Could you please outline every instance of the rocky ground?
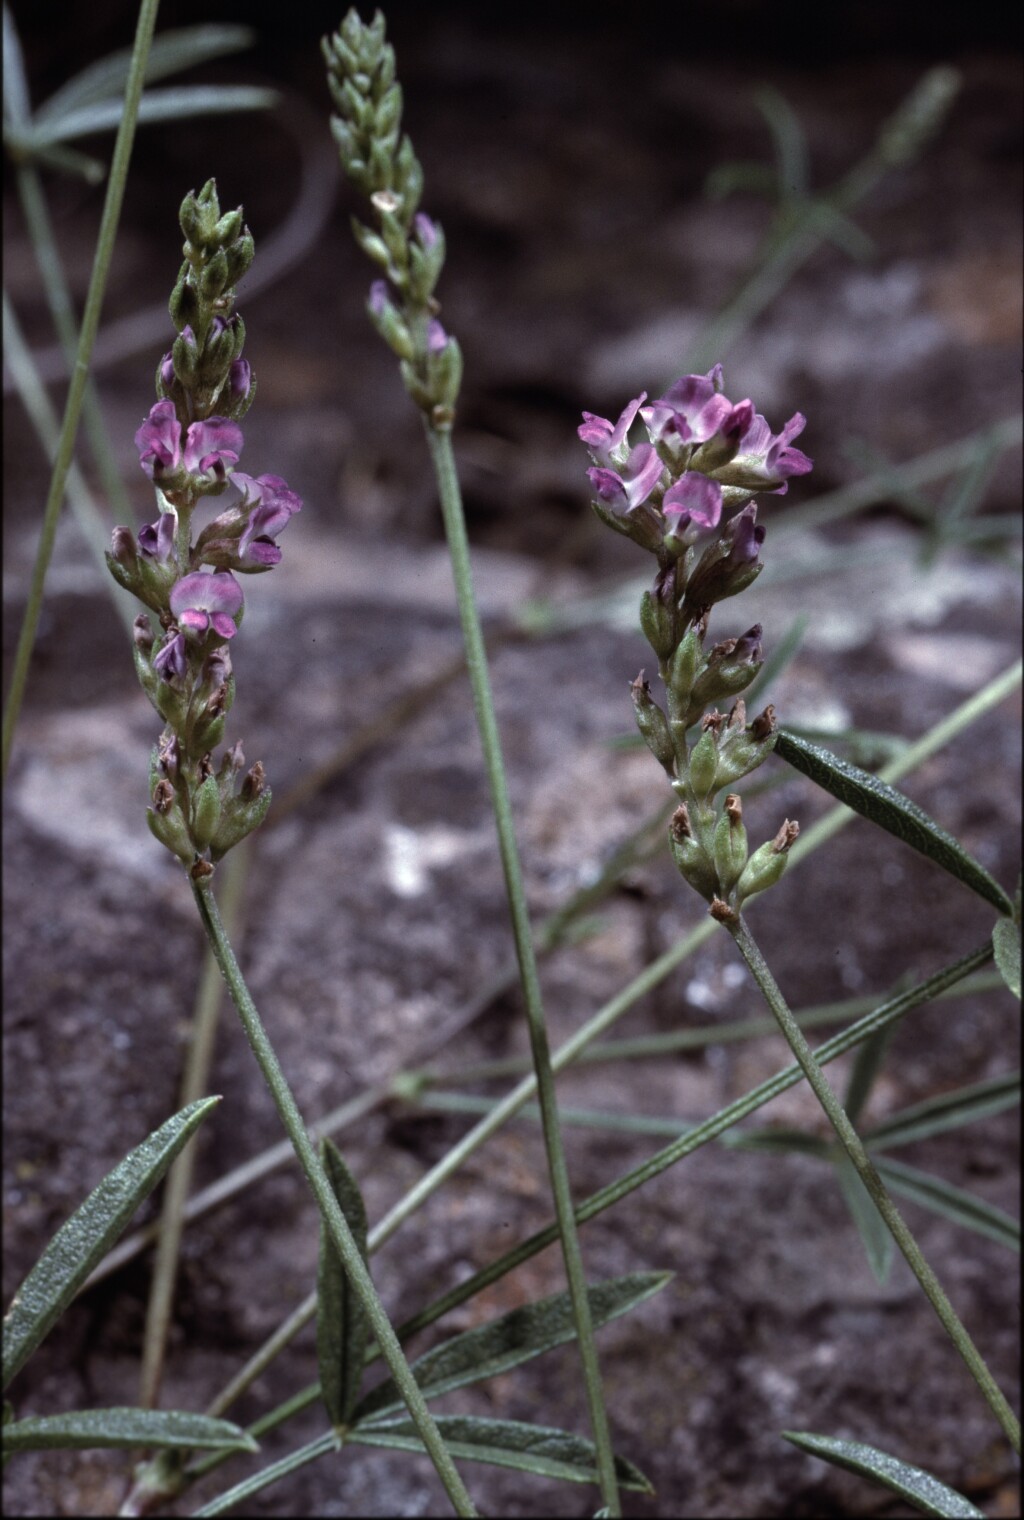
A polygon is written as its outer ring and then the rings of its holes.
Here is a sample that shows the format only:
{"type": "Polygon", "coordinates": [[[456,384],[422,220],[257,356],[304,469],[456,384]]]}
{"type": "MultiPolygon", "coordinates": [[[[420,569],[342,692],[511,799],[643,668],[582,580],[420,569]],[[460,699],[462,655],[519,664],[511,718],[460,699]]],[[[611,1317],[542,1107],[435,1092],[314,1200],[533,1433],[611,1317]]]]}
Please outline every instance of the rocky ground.
{"type": "MultiPolygon", "coordinates": [[[[493,677],[532,911],[553,911],[665,797],[662,774],[645,752],[615,744],[631,725],[627,683],[649,656],[630,614],[645,563],[589,515],[575,426],[583,407],[606,414],[684,371],[702,328],[748,267],[769,213],[749,196],[710,203],[701,190],[715,164],[769,154],[750,91],[767,82],[789,100],[807,129],[814,183],[826,186],[849,170],[934,56],[699,57],[637,33],[481,25],[453,10],[426,28],[404,9],[393,29],[430,207],[449,235],[443,316],[466,350],[465,397],[457,435],[481,603],[496,642],[493,677]],[[545,633],[521,637],[523,610],[539,601],[552,613],[545,633]]],[[[786,514],[864,471],[856,439],[902,462],[1015,413],[1020,339],[1017,61],[1000,48],[950,41],[964,84],[946,126],[917,164],[884,177],[856,218],[876,247],[866,263],[822,247],[724,356],[729,393],[752,396],[776,426],[799,407],[816,473],[767,509],[766,573],[739,606],[715,614],[720,637],[760,619],[770,649],[806,611],[806,636],[772,696],[785,722],[918,736],[1012,662],[1019,647],[1019,559],[1011,539],[922,556],[923,536],[892,494],[856,522],[785,532],[786,514]]],[[[881,1491],[797,1453],[778,1434],[796,1428],[866,1440],[935,1472],[993,1516],[1018,1513],[1014,1468],[984,1404],[902,1263],[878,1286],[831,1173],[813,1159],[708,1146],[587,1226],[582,1240],[591,1276],[668,1268],[672,1285],[600,1337],[616,1445],[654,1481],[657,1498],[626,1497],[628,1515],[909,1515],[881,1491]]],[[[368,276],[349,240],[347,191],[333,210],[313,27],[306,51],[209,66],[209,78],[271,77],[288,88],[283,122],[150,133],[129,195],[108,310],[110,323],[165,297],[178,263],[177,199],[214,172],[226,203],[244,201],[259,246],[288,214],[300,160],[328,221],[292,272],[240,302],[261,391],[247,430],[247,468],[282,473],[305,500],[273,575],[249,582],[232,731],[266,765],[279,799],[398,699],[449,668],[459,646],[449,576],[417,420],[361,310],[368,276]]],[[[144,829],[146,762],[156,729],[106,593],[71,520],[62,523],[6,797],[5,1296],[101,1174],[173,1110],[202,958],[188,887],[144,829]]],[[[503,892],[467,687],[456,678],[257,841],[237,950],[304,1112],[310,1119],[427,1058],[444,1071],[527,1050],[518,998],[499,997],[463,1029],[460,1013],[511,952],[503,892]]],[[[994,916],[986,904],[888,836],[857,821],[751,909],[751,923],[793,1007],[886,992],[905,974],[923,977],[984,941],[994,916]]],[[[167,1407],[201,1408],[315,1281],[316,1215],[287,1167],[197,1223],[186,1237],[163,1399],[167,1407]]],[[[401,1318],[549,1219],[543,1150],[534,1122],[520,1119],[487,1146],[374,1259],[378,1287],[401,1318]]],[[[588,936],[542,963],[553,1041],[558,1044],[703,916],[662,851],[629,870],[588,936]]],[[[144,1256],[80,1299],[14,1388],[20,1413],[133,1402],[150,1267],[144,1256]]],[[[1009,889],[1019,869],[1019,696],[964,732],[902,784],[1009,889]]],[[[1017,1009],[995,990],[918,1009],[892,1037],[867,1118],[1009,1071],[1019,1062],[1017,1009]]],[[[582,1067],[559,1084],[566,1105],[695,1122],[786,1064],[780,1037],[658,1059],[582,1067]]],[[[1018,1344],[1016,1262],[1003,1247],[907,1204],[908,1221],[1004,1388],[1013,1392],[1018,1344]]],[[[310,1467],[250,1503],[251,1515],[443,1514],[444,1498],[426,1461],[361,1450],[310,1467]]],[[[466,1130],[469,1120],[389,1103],[338,1138],[377,1221],[466,1130]]],[[[615,1036],[630,1037],[758,1015],[758,997],[718,933],[618,1021],[615,1036]]],[[[209,1087],[225,1100],[202,1134],[199,1187],[278,1140],[276,1119],[233,1013],[225,1008],[209,1087]]],[[[113,1514],[125,1490],[123,1454],[23,1457],[4,1476],[9,1514],[113,1514]]],[[[900,1155],[1015,1213],[1017,1118],[1007,1112],[900,1155]]],[[[567,1348],[450,1401],[450,1409],[587,1428],[576,1362],[567,1348]]],[[[8,655],[20,620],[45,481],[17,401],[4,411],[8,494],[4,613],[8,655]]],[[[97,376],[139,521],[153,509],[132,445],[167,331],[158,324],[137,355],[112,359],[97,376]]],[[[592,1514],[596,1493],[467,1466],[473,1496],[487,1514],[592,1514]]],[[[566,1134],[574,1190],[588,1195],[664,1142],[575,1126],[566,1134]]],[[[558,1254],[549,1250],[450,1319],[457,1330],[563,1285],[558,1254]]],[[[77,290],[87,281],[98,195],[55,184],[59,231],[77,290]]],[[[751,829],[766,838],[786,813],[808,825],[826,809],[820,793],[772,761],[781,789],[750,803],[751,829]]],[[[238,1407],[249,1420],[316,1376],[308,1329],[238,1407]]],[[[8,219],[7,281],[34,343],[50,341],[17,212],[8,219]]],[[[1015,512],[1019,464],[1012,449],[997,459],[981,505],[989,513],[1015,512]]],[[[823,1133],[816,1103],[795,1087],[759,1118],[823,1133]]],[[[263,1445],[276,1458],[322,1430],[315,1409],[263,1445]]]]}

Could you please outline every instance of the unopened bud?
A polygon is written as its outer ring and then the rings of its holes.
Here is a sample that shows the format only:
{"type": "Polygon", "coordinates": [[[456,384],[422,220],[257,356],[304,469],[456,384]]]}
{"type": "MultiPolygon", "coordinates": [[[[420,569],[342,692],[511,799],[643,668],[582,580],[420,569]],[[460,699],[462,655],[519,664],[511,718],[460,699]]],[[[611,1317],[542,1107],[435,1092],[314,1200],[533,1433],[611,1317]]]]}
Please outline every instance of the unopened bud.
{"type": "Polygon", "coordinates": [[[707,726],[691,752],[688,771],[689,779],[695,796],[699,799],[704,799],[710,794],[715,783],[718,766],[718,748],[713,724],[707,726]]]}
{"type": "Polygon", "coordinates": [[[649,749],[670,776],[675,777],[675,752],[667,719],[664,713],[652,698],[650,686],[642,671],[630,687],[638,728],[649,749]]]}
{"type": "Polygon", "coordinates": [[[211,774],[203,782],[196,792],[193,804],[192,834],[197,848],[201,852],[207,848],[214,836],[220,819],[221,807],[221,798],[216,778],[211,774]]]}
{"type": "Polygon", "coordinates": [[[720,888],[724,894],[728,894],[738,879],[746,863],[747,857],[747,836],[742,820],[742,803],[738,794],[730,794],[726,797],[724,812],[715,829],[713,850],[720,888]]]}
{"type": "Polygon", "coordinates": [[[257,800],[263,792],[266,786],[266,774],[262,762],[257,761],[250,769],[242,785],[240,794],[242,801],[247,803],[257,800]]]}

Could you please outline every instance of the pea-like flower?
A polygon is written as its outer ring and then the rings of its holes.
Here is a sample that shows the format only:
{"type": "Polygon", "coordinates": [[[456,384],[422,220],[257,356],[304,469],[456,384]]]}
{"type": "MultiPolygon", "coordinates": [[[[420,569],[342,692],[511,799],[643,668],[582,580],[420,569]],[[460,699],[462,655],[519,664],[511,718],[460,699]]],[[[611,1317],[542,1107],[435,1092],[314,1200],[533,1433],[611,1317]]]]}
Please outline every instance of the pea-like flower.
{"type": "Polygon", "coordinates": [[[666,520],[668,534],[690,545],[704,533],[717,528],[722,515],[722,492],[718,482],[696,471],[686,471],[666,492],[662,502],[662,510],[666,520]]]}
{"type": "Polygon", "coordinates": [[[215,417],[193,423],[185,431],[178,420],[174,401],[166,399],[154,404],[146,421],[135,434],[135,442],[140,452],[140,465],[155,482],[177,473],[182,466],[187,471],[217,480],[225,479],[227,466],[238,462],[243,442],[242,430],[230,419],[215,417]]]}
{"type": "Polygon", "coordinates": [[[683,446],[704,443],[720,431],[733,411],[733,405],[722,393],[722,366],[717,365],[705,375],[686,375],[677,380],[664,395],[640,410],[652,442],[663,445],[670,454],[677,455],[683,446]]]}
{"type": "Polygon", "coordinates": [[[195,571],[183,577],[175,583],[170,594],[170,609],[181,629],[202,638],[212,631],[223,639],[231,639],[237,631],[235,619],[242,610],[244,598],[241,588],[229,571],[218,570],[213,572],[195,571]]]}
{"type": "Polygon", "coordinates": [[[661,478],[664,465],[651,444],[638,444],[630,453],[620,472],[604,467],[590,468],[587,473],[598,497],[610,507],[620,510],[631,510],[646,502],[661,478]]]}
{"type": "Polygon", "coordinates": [[[173,513],[166,512],[161,514],[157,522],[143,526],[138,532],[138,544],[140,552],[148,558],[164,563],[168,562],[174,555],[174,542],[177,519],[173,513]]]}
{"type": "Polygon", "coordinates": [[[253,571],[268,569],[281,560],[281,551],[274,540],[287,525],[293,515],[301,509],[302,501],[280,476],[266,473],[255,479],[240,473],[234,473],[233,482],[243,490],[246,501],[253,508],[238,543],[238,569],[253,571]]]}
{"type": "Polygon", "coordinates": [[[616,465],[624,465],[629,455],[628,432],[647,394],[643,391],[640,396],[630,401],[614,425],[609,420],[588,412],[583,413],[584,422],[578,429],[578,436],[586,445],[597,464],[609,469],[616,465]]]}
{"type": "Polygon", "coordinates": [[[790,446],[790,441],[802,432],[806,424],[806,418],[799,411],[791,417],[777,435],[773,434],[765,418],[756,412],[739,439],[736,453],[729,463],[715,470],[715,476],[723,484],[780,495],[788,492],[788,478],[811,472],[813,461],[799,449],[790,446]]]}

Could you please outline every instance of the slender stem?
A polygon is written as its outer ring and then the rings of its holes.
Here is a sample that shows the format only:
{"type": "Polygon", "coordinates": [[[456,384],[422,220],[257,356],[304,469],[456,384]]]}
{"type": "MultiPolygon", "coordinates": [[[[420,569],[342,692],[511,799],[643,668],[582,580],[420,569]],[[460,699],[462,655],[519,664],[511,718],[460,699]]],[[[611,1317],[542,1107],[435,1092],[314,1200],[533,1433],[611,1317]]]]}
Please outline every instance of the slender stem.
{"type": "MultiPolygon", "coordinates": [[[[143,1341],[139,1407],[152,1408],[157,1406],[183,1232],[196,1155],[195,1136],[171,1165],[166,1181],[158,1226],[158,1238],[143,1341]]],[[[215,955],[208,949],[196,999],[188,1055],[180,1089],[178,1107],[183,1108],[207,1092],[223,988],[215,955]]],[[[224,918],[229,932],[237,935],[248,854],[243,840],[225,865],[224,918]]]]}
{"type": "Polygon", "coordinates": [[[450,432],[424,425],[438,485],[450,556],[475,710],[489,782],[524,997],[547,1158],[595,1445],[600,1488],[605,1507],[612,1517],[622,1515],[611,1438],[601,1382],[586,1281],[560,1127],[548,1037],[528,911],[490,682],[483,634],[473,591],[468,540],[450,432]]]}
{"type": "Polygon", "coordinates": [[[226,937],[208,879],[192,883],[197,908],[251,1046],[300,1163],[316,1199],[325,1226],[341,1258],[348,1277],[365,1310],[385,1360],[457,1514],[472,1517],[477,1513],[410,1369],[391,1324],[310,1138],[299,1110],[226,937]]]}
{"type": "MultiPolygon", "coordinates": [[[[61,261],[39,173],[33,163],[18,164],[16,178],[18,191],[50,310],[70,367],[74,363],[78,334],[73,303],[61,261]]],[[[131,522],[131,507],[108,436],[95,383],[90,376],[87,382],[83,402],[83,420],[85,432],[98,469],[103,492],[118,521],[131,522]]]]}
{"type": "MultiPolygon", "coordinates": [[[[583,1200],[576,1209],[577,1224],[588,1222],[686,1157],[718,1137],[802,1079],[801,1067],[793,1063],[682,1135],[639,1166],[583,1200]]],[[[881,1031],[890,1028],[914,1008],[942,996],[965,990],[956,984],[993,959],[990,939],[972,953],[876,1008],[819,1047],[815,1053],[820,1064],[825,1065],[881,1031]]],[[[547,1248],[558,1238],[554,1223],[525,1240],[399,1326],[398,1335],[403,1342],[547,1248]]],[[[312,1402],[318,1393],[316,1384],[261,1417],[249,1430],[255,1437],[283,1422],[290,1414],[312,1402]]],[[[189,1477],[197,1477],[228,1459],[222,1453],[196,1461],[189,1469],[189,1477]]],[[[297,1309],[288,1323],[294,1325],[293,1334],[308,1321],[309,1313],[296,1325],[297,1309]]],[[[221,1415],[227,1406],[223,1401],[206,1412],[221,1415]]],[[[370,1347],[368,1358],[377,1353],[370,1347]]]]}
{"type": "Polygon", "coordinates": [[[823,1072],[793,1014],[789,1008],[742,916],[724,922],[776,1019],[800,1067],[828,1117],[853,1166],[894,1239],[1015,1450],[1021,1452],[1020,1424],[893,1202],[854,1127],[823,1072]]]}
{"type": "MultiPolygon", "coordinates": [[[[60,428],[57,415],[44,386],[6,290],[3,294],[3,337],[4,359],[12,375],[14,386],[51,466],[56,458],[60,428]]],[[[110,575],[102,547],[109,537],[102,514],[79,466],[73,460],[66,477],[67,499],[75,515],[85,543],[118,614],[128,632],[132,631],[137,605],[130,596],[110,575]]]]}
{"type": "MultiPolygon", "coordinates": [[[[375,1252],[477,1150],[536,1094],[536,1077],[530,1074],[492,1108],[376,1225],[369,1236],[369,1251],[375,1252]]],[[[640,998],[648,994],[716,932],[719,925],[707,916],[601,1007],[552,1057],[556,1072],[571,1064],[603,1033],[614,1025],[640,998]]],[[[896,780],[1005,698],[1021,678],[1020,662],[986,685],[879,773],[886,780],[896,780]]],[[[635,1180],[620,1193],[608,1188],[589,1201],[601,1200],[590,1213],[586,1204],[576,1211],[577,1223],[610,1205],[701,1143],[702,1126],[675,1145],[653,1157],[648,1166],[630,1174],[635,1180]]],[[[857,817],[846,805],[838,804],[801,837],[791,851],[789,870],[857,817]]],[[[315,1313],[316,1296],[312,1293],[291,1318],[296,1333],[315,1313]]],[[[991,941],[959,971],[961,976],[992,959],[991,941]]],[[[558,1237],[554,1229],[535,1247],[509,1263],[507,1271],[558,1237]]],[[[828,1060],[850,1048],[839,1035],[821,1051],[830,1050],[828,1060]]],[[[800,1068],[791,1067],[778,1092],[799,1080],[800,1068]]],[[[939,977],[926,984],[936,993],[947,983],[939,977]]],[[[720,1127],[737,1122],[744,1114],[736,1110],[720,1127]]],[[[265,1367],[258,1350],[249,1366],[265,1367]]],[[[901,1010],[914,1005],[912,1001],[896,999],[901,1010]]],[[[763,1103],[776,1093],[764,1086],[763,1103]]],[[[721,1130],[715,1129],[706,1136],[711,1139],[721,1130]]]]}
{"type": "Polygon", "coordinates": [[[0,773],[6,776],[42,604],[44,581],[50,560],[88,378],[89,363],[98,328],[125,187],[149,51],[156,20],[158,0],[142,0],[126,86],[124,107],[117,135],[90,283],[83,313],[76,359],[72,370],[59,441],[24,617],[16,650],[9,692],[4,711],[0,773]]]}

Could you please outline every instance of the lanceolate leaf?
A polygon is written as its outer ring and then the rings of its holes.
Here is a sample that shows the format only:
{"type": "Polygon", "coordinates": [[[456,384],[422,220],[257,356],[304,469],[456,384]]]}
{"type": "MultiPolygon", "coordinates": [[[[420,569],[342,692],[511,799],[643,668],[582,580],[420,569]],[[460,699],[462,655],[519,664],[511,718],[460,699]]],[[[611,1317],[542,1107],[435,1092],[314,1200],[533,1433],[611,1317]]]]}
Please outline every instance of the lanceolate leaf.
{"type": "MultiPolygon", "coordinates": [[[[341,1426],[347,1422],[358,1398],[370,1328],[362,1303],[352,1290],[335,1246],[321,1224],[318,1273],[317,1346],[321,1392],[332,1425],[341,1426]]],[[[363,1259],[367,1261],[367,1216],[360,1191],[334,1143],[326,1137],[320,1147],[327,1176],[363,1259]]]]}
{"type": "Polygon", "coordinates": [[[784,1438],[810,1454],[838,1466],[874,1479],[926,1514],[958,1520],[962,1517],[975,1517],[984,1520],[984,1514],[960,1494],[921,1469],[899,1460],[873,1447],[856,1442],[801,1432],[782,1432],[784,1438]]]}
{"type": "MultiPolygon", "coordinates": [[[[436,1422],[452,1457],[490,1463],[544,1476],[571,1481],[596,1483],[598,1479],[594,1443],[564,1430],[512,1421],[442,1415],[436,1422]]],[[[349,1433],[347,1439],[354,1443],[422,1452],[424,1448],[410,1419],[387,1424],[361,1427],[349,1433]]],[[[617,1483],[623,1488],[653,1495],[653,1485],[636,1466],[619,1456],[614,1457],[617,1483]]]]}
{"type": "Polygon", "coordinates": [[[877,1157],[875,1161],[877,1168],[890,1190],[908,1198],[922,1206],[980,1234],[996,1240],[1013,1250],[1020,1251],[1020,1224],[1008,1214],[965,1190],[954,1186],[941,1178],[886,1157],[877,1157]]]}
{"type": "Polygon", "coordinates": [[[994,954],[997,966],[1011,992],[1019,999],[1021,995],[1021,931],[1019,923],[1003,917],[994,926],[992,937],[994,954]]]}
{"type": "MultiPolygon", "coordinates": [[[[504,1371],[575,1337],[575,1329],[569,1292],[563,1292],[512,1311],[490,1323],[456,1337],[426,1353],[411,1364],[416,1381],[428,1399],[504,1371]]],[[[598,1328],[661,1290],[671,1278],[671,1273],[636,1273],[589,1287],[588,1294],[594,1328],[598,1328]]],[[[405,1407],[390,1378],[371,1391],[352,1414],[351,1425],[359,1425],[372,1418],[375,1422],[405,1407]]]]}
{"type": "Polygon", "coordinates": [[[835,1158],[835,1166],[843,1195],[862,1240],[872,1270],[878,1282],[884,1284],[887,1280],[893,1259],[894,1247],[893,1237],[847,1155],[843,1153],[835,1158]]]}
{"type": "Polygon", "coordinates": [[[995,906],[1003,914],[1012,914],[1012,902],[1006,893],[981,865],[968,854],[957,841],[915,804],[889,784],[826,750],[785,730],[779,729],[774,752],[854,811],[871,820],[941,866],[995,906]]]}
{"type": "Polygon", "coordinates": [[[258,1442],[232,1422],[183,1411],[163,1411],[116,1407],[21,1419],[5,1426],[2,1439],[5,1452],[45,1449],[133,1448],[138,1447],[259,1450],[258,1442]]]}
{"type": "Polygon", "coordinates": [[[926,1100],[898,1112],[883,1122],[865,1132],[863,1138],[873,1151],[889,1149],[957,1128],[995,1114],[1020,1103],[1021,1087],[1021,1073],[1017,1071],[926,1100]]]}
{"type": "MultiPolygon", "coordinates": [[[[267,109],[275,105],[279,97],[274,91],[258,87],[221,85],[216,87],[204,86],[181,86],[149,91],[141,97],[138,114],[139,124],[187,119],[194,116],[267,109]]],[[[118,99],[86,105],[54,119],[34,124],[24,130],[18,139],[33,149],[118,128],[124,103],[118,99]]]]}
{"type": "Polygon", "coordinates": [[[3,1385],[4,1389],[38,1346],[104,1254],[125,1229],[137,1207],[152,1190],[198,1126],[220,1100],[212,1096],[189,1105],[166,1122],[110,1172],[52,1239],[13,1298],[3,1324],[3,1385]]]}

